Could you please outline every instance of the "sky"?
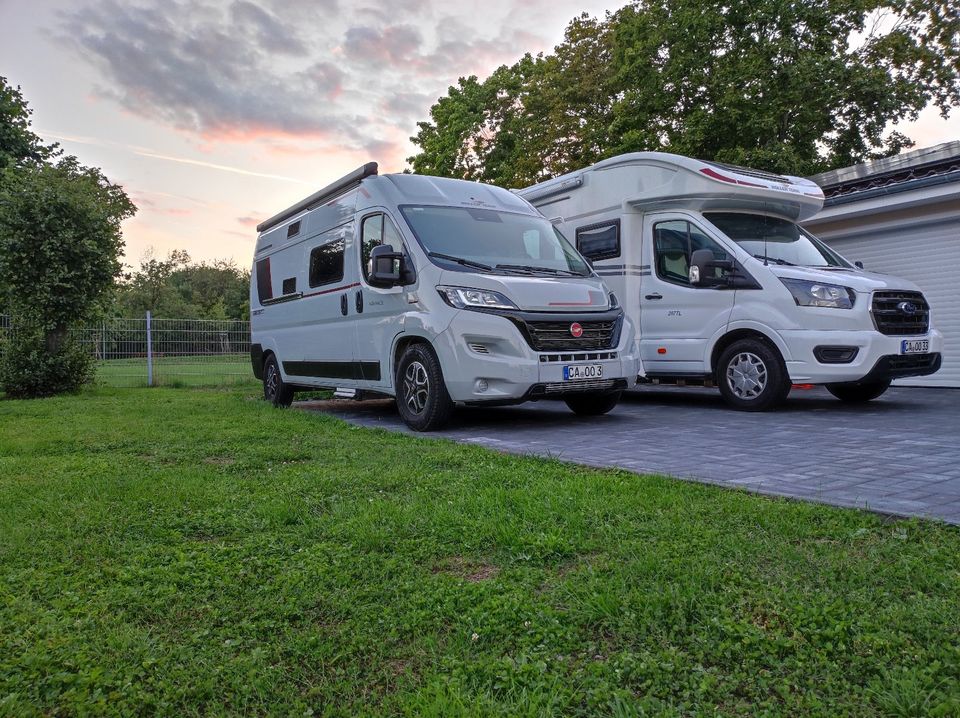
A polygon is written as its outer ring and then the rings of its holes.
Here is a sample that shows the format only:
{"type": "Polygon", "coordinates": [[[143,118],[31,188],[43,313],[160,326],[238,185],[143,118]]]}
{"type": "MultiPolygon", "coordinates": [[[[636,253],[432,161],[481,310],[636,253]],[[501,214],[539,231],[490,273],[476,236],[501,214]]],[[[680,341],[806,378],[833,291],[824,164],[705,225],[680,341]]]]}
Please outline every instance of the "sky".
{"type": "MultiPolygon", "coordinates": [[[[415,148],[409,140],[433,103],[461,76],[485,76],[499,65],[512,63],[526,52],[550,51],[561,40],[566,22],[582,11],[598,17],[624,4],[607,0],[186,0],[0,0],[0,74],[20,87],[32,110],[33,130],[123,186],[140,210],[124,227],[126,263],[136,267],[148,255],[163,257],[173,249],[186,249],[195,260],[231,259],[246,267],[252,255],[256,224],[369,160],[378,161],[381,173],[402,171],[415,148]]],[[[960,138],[960,111],[945,120],[930,108],[917,121],[897,127],[922,147],[960,138]]]]}

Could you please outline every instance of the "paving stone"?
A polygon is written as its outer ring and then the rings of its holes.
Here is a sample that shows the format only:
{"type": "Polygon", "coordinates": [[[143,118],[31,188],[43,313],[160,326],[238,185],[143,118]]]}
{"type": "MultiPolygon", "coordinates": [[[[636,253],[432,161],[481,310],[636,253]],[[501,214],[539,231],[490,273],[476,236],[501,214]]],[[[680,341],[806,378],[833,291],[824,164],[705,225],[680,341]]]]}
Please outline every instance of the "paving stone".
{"type": "MultiPolygon", "coordinates": [[[[770,495],[784,496],[843,506],[867,507],[884,513],[930,517],[960,525],[960,390],[893,388],[878,400],[862,406],[844,405],[821,389],[794,392],[783,409],[760,415],[729,410],[715,391],[694,389],[647,388],[626,397],[611,414],[588,419],[571,414],[562,402],[547,401],[507,408],[459,410],[449,428],[434,435],[512,453],[541,455],[593,466],[621,467],[638,473],[656,473],[770,495]]],[[[331,412],[355,424],[411,433],[400,421],[392,402],[298,402],[301,408],[331,412]]]]}

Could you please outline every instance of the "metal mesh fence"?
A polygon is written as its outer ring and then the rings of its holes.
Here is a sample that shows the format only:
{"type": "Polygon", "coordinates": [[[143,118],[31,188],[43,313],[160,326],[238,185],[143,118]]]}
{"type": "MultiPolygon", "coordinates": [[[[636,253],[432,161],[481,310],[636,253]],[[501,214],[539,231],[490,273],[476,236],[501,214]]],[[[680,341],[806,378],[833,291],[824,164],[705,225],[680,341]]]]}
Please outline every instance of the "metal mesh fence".
{"type": "MultiPolygon", "coordinates": [[[[98,383],[111,386],[186,385],[215,385],[236,384],[254,381],[250,363],[250,322],[237,320],[145,319],[111,319],[70,331],[73,337],[87,347],[96,360],[98,383]]],[[[14,329],[9,316],[0,315],[0,338],[14,329]]]]}

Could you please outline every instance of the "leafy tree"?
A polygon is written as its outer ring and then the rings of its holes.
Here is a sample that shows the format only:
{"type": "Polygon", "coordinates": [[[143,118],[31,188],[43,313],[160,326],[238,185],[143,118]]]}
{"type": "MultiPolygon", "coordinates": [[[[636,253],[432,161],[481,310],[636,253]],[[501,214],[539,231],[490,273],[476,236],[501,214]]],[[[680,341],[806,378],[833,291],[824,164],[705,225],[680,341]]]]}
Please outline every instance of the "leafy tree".
{"type": "Polygon", "coordinates": [[[127,276],[119,288],[115,311],[126,317],[142,317],[145,311],[150,310],[154,316],[164,318],[247,319],[249,307],[249,274],[230,261],[216,260],[211,263],[194,264],[186,251],[174,250],[164,260],[148,256],[142,261],[139,270],[127,276]]]}
{"type": "Polygon", "coordinates": [[[0,170],[8,166],[31,163],[37,164],[61,153],[57,145],[45,145],[38,136],[30,130],[30,117],[31,111],[23,97],[19,87],[10,86],[6,78],[0,75],[0,170]]]}
{"type": "Polygon", "coordinates": [[[431,108],[430,122],[421,122],[414,141],[421,151],[409,159],[414,171],[475,179],[514,186],[537,182],[623,151],[659,150],[743,164],[802,175],[892,154],[912,144],[902,133],[884,133],[890,122],[914,118],[932,101],[945,116],[960,102],[960,17],[953,4],[927,0],[814,0],[800,3],[783,0],[641,0],[597,21],[581,15],[569,24],[564,41],[549,56],[524,57],[512,67],[501,67],[485,80],[463,79],[431,108]]]}
{"type": "Polygon", "coordinates": [[[36,396],[74,388],[88,379],[89,358],[68,341],[68,327],[89,317],[106,303],[121,268],[119,258],[123,245],[120,223],[136,211],[122,188],[109,182],[99,170],[82,166],[74,156],[62,156],[57,148],[44,146],[29,128],[29,111],[20,94],[0,79],[0,226],[0,299],[14,319],[14,337],[3,350],[0,383],[9,395],[36,396]]]}

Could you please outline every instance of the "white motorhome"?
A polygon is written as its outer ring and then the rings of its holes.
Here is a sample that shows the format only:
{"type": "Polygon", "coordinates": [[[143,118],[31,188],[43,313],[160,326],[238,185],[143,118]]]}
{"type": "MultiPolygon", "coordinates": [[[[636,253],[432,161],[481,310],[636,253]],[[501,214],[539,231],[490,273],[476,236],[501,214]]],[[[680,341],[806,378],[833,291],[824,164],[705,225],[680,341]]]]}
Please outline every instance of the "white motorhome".
{"type": "Polygon", "coordinates": [[[395,396],[402,419],[415,430],[441,427],[455,405],[498,405],[547,398],[562,398],[574,412],[590,415],[610,411],[624,389],[634,385],[638,370],[635,333],[614,295],[560,232],[524,200],[501,188],[464,181],[405,174],[378,175],[376,163],[371,162],[259,225],[251,281],[252,364],[255,375],[263,381],[265,398],[277,405],[289,405],[296,389],[333,388],[343,397],[395,396]]]}
{"type": "Polygon", "coordinates": [[[807,180],[656,152],[640,152],[616,157],[516,192],[553,220],[609,284],[639,328],[643,382],[717,386],[729,404],[743,410],[764,410],[781,403],[795,384],[822,384],[841,400],[860,403],[880,396],[895,378],[934,374],[941,365],[942,335],[932,327],[928,303],[916,285],[896,277],[870,273],[836,253],[797,224],[821,210],[823,191],[807,180]]]}

